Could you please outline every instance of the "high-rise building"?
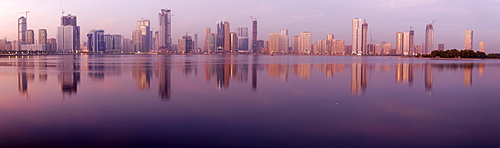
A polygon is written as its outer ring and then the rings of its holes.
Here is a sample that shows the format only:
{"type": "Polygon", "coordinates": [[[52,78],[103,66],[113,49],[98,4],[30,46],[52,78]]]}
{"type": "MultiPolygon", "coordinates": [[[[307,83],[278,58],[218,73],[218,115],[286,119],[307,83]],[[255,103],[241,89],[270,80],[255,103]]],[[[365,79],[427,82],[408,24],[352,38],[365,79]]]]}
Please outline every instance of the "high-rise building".
{"type": "Polygon", "coordinates": [[[248,28],[246,27],[236,27],[235,30],[236,33],[238,38],[237,47],[238,45],[238,51],[241,52],[249,52],[249,47],[248,32],[248,28]]]}
{"type": "Polygon", "coordinates": [[[404,34],[403,32],[403,55],[409,55],[410,51],[410,48],[409,43],[410,43],[409,36],[410,38],[409,32],[405,32],[404,34]]]}
{"type": "Polygon", "coordinates": [[[217,21],[216,24],[216,47],[217,51],[215,52],[223,52],[224,44],[224,25],[222,21],[217,21]]]}
{"type": "Polygon", "coordinates": [[[216,52],[216,36],[218,36],[214,33],[210,33],[209,40],[209,51],[212,52],[216,52]]]}
{"type": "Polygon", "coordinates": [[[211,28],[209,27],[208,26],[205,30],[205,36],[204,45],[203,52],[211,53],[209,52],[211,52],[210,49],[210,42],[211,28]]]}
{"type": "Polygon", "coordinates": [[[365,49],[366,47],[367,49],[367,37],[368,25],[365,21],[365,23],[362,22],[362,19],[356,18],[352,20],[352,54],[357,55],[362,55],[365,49]]]}
{"type": "Polygon", "coordinates": [[[7,39],[0,39],[0,51],[7,50],[7,39]]]}
{"type": "Polygon", "coordinates": [[[237,52],[238,50],[238,37],[236,32],[230,32],[230,52],[233,53],[237,52]]]}
{"type": "Polygon", "coordinates": [[[137,28],[132,34],[134,35],[132,36],[134,51],[137,52],[150,52],[152,48],[151,45],[152,37],[152,33],[150,30],[150,21],[146,19],[142,19],[137,21],[137,28]]]}
{"type": "Polygon", "coordinates": [[[255,19],[252,19],[252,39],[251,43],[252,41],[251,46],[252,46],[251,50],[254,52],[256,52],[256,50],[259,50],[257,46],[257,19],[253,18],[255,19]]]}
{"type": "Polygon", "coordinates": [[[332,52],[331,54],[339,55],[343,55],[347,53],[345,44],[345,40],[343,39],[333,39],[332,42],[332,52]]]}
{"type": "Polygon", "coordinates": [[[295,54],[299,53],[299,36],[292,36],[292,53],[296,53],[295,54]]]}
{"type": "Polygon", "coordinates": [[[17,40],[19,45],[17,46],[19,50],[20,49],[20,45],[22,45],[26,44],[27,40],[26,38],[27,24],[27,19],[23,16],[18,19],[18,40],[17,40]]]}
{"type": "Polygon", "coordinates": [[[362,34],[361,39],[362,43],[361,50],[361,54],[365,55],[369,55],[370,54],[370,50],[368,48],[368,23],[364,22],[362,25],[362,34]]]}
{"type": "Polygon", "coordinates": [[[473,50],[473,31],[471,30],[465,30],[464,41],[464,50],[473,50]]]}
{"type": "Polygon", "coordinates": [[[277,33],[271,33],[269,36],[269,47],[268,49],[270,54],[277,53],[279,52],[279,34],[277,33]]]}
{"type": "Polygon", "coordinates": [[[232,52],[231,49],[231,41],[230,30],[231,32],[230,27],[230,25],[228,21],[224,21],[223,27],[224,33],[223,39],[224,45],[223,43],[224,52],[227,53],[232,52]]]}
{"type": "Polygon", "coordinates": [[[401,55],[403,54],[404,40],[404,33],[402,32],[397,32],[396,35],[396,55],[401,55]]]}
{"type": "Polygon", "coordinates": [[[440,44],[438,44],[438,51],[444,51],[444,44],[442,43],[440,44]]]}
{"type": "Polygon", "coordinates": [[[479,51],[481,52],[485,52],[485,44],[482,40],[480,43],[479,41],[479,51]]]}
{"type": "Polygon", "coordinates": [[[122,37],[121,35],[117,35],[105,34],[104,37],[104,52],[110,53],[121,52],[122,50],[122,37]]]}
{"type": "Polygon", "coordinates": [[[321,54],[327,54],[329,49],[328,46],[329,48],[329,42],[331,46],[331,40],[324,39],[322,40],[318,40],[317,44],[318,48],[318,52],[316,53],[321,54]]]}
{"type": "Polygon", "coordinates": [[[432,25],[431,23],[426,25],[425,38],[425,43],[424,50],[424,54],[429,54],[433,49],[434,51],[434,32],[433,23],[432,25]]]}
{"type": "Polygon", "coordinates": [[[302,32],[304,33],[300,33],[299,40],[299,53],[304,54],[311,54],[312,42],[312,34],[308,32],[302,32]]]}
{"type": "Polygon", "coordinates": [[[415,55],[414,39],[414,30],[412,29],[410,29],[409,34],[409,46],[408,44],[409,48],[409,54],[407,54],[411,56],[415,55]]]}
{"type": "Polygon", "coordinates": [[[122,52],[127,53],[131,53],[135,51],[133,51],[133,47],[132,40],[129,38],[124,38],[122,44],[122,52]]]}
{"type": "Polygon", "coordinates": [[[77,26],[77,20],[76,16],[71,16],[73,15],[69,14],[66,16],[62,16],[61,19],[61,25],[58,29],[57,40],[57,49],[58,51],[67,52],[75,52],[80,50],[80,26],[77,26]]]}
{"type": "Polygon", "coordinates": [[[47,51],[53,52],[57,50],[57,42],[56,38],[49,38],[47,44],[48,42],[47,51]]]}
{"type": "Polygon", "coordinates": [[[47,43],[48,38],[47,37],[47,30],[45,29],[39,29],[38,32],[38,44],[42,45],[46,45],[47,43]]]}
{"type": "Polygon", "coordinates": [[[185,43],[179,42],[179,46],[178,44],[179,47],[183,46],[184,53],[192,53],[194,48],[194,44],[191,36],[190,36],[186,34],[186,35],[182,37],[182,38],[184,42],[185,43]],[[181,45],[182,44],[184,45],[181,45]]]}
{"type": "Polygon", "coordinates": [[[26,31],[26,44],[35,44],[35,35],[34,30],[30,29],[29,29],[27,30],[26,31]]]}
{"type": "Polygon", "coordinates": [[[288,30],[286,29],[281,29],[279,37],[279,47],[278,51],[281,53],[288,53],[289,47],[289,41],[288,30]]]}
{"type": "Polygon", "coordinates": [[[105,38],[104,34],[105,32],[106,31],[98,29],[100,30],[90,30],[88,34],[87,35],[88,40],[87,41],[87,48],[89,52],[105,52],[106,45],[105,44],[105,38]]]}
{"type": "Polygon", "coordinates": [[[158,49],[154,49],[159,51],[157,52],[169,52],[173,51],[171,49],[172,40],[171,37],[171,10],[167,9],[161,9],[161,12],[157,15],[159,15],[159,26],[158,45],[158,49]]]}

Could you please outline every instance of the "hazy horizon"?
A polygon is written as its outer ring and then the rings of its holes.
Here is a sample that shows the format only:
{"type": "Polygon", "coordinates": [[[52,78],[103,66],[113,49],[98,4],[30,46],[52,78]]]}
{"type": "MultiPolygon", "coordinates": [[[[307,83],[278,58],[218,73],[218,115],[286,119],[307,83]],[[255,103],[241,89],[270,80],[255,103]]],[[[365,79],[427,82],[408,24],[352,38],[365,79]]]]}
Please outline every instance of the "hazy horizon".
{"type": "Polygon", "coordinates": [[[436,19],[435,28],[435,49],[439,43],[444,43],[446,49],[455,48],[464,49],[464,30],[471,28],[474,32],[474,50],[478,51],[478,43],[483,40],[486,45],[486,53],[500,52],[500,43],[496,41],[495,34],[499,32],[500,18],[500,0],[486,0],[481,2],[460,0],[370,0],[336,1],[307,1],[303,0],[295,1],[266,1],[262,0],[246,1],[217,0],[211,1],[196,0],[167,2],[159,0],[136,1],[128,0],[110,0],[104,1],[90,0],[83,2],[75,0],[3,0],[0,4],[2,22],[0,22],[0,37],[6,37],[9,41],[17,40],[17,19],[21,16],[25,16],[21,12],[28,10],[28,28],[36,30],[44,28],[48,30],[48,37],[55,37],[63,8],[66,14],[76,15],[81,29],[82,42],[90,29],[103,29],[108,34],[119,34],[131,39],[131,32],[136,29],[136,21],[142,18],[151,20],[151,27],[153,31],[158,30],[158,14],[161,9],[171,9],[173,14],[172,21],[172,38],[174,43],[187,32],[191,35],[198,32],[198,46],[202,47],[206,27],[214,29],[216,20],[226,20],[230,22],[231,28],[244,26],[251,28],[251,21],[249,16],[257,16],[259,23],[259,32],[258,39],[267,40],[270,33],[277,33],[282,29],[288,29],[291,36],[297,35],[301,32],[307,31],[312,33],[314,45],[318,40],[326,38],[326,34],[334,34],[336,39],[346,39],[346,45],[351,45],[351,19],[356,18],[366,19],[369,24],[372,39],[378,44],[383,41],[394,44],[396,39],[396,32],[407,32],[413,25],[415,32],[415,45],[423,44],[425,25],[436,19]]]}

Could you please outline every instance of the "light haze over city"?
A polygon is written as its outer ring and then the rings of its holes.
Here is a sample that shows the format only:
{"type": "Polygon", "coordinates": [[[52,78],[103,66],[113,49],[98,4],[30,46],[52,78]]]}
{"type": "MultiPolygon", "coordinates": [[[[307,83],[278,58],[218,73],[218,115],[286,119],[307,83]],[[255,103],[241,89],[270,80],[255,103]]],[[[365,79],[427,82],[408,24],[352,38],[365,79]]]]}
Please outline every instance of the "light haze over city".
{"type": "Polygon", "coordinates": [[[104,29],[106,33],[121,34],[126,38],[130,38],[138,20],[142,18],[151,20],[152,31],[158,31],[158,13],[160,9],[172,9],[172,40],[176,41],[187,32],[191,35],[197,32],[200,37],[198,47],[203,47],[204,28],[209,27],[214,29],[217,20],[228,20],[231,24],[231,28],[238,27],[251,27],[250,15],[257,17],[259,22],[259,29],[258,39],[268,40],[270,33],[279,33],[281,29],[288,29],[291,37],[305,31],[311,32],[313,45],[318,40],[326,38],[327,34],[334,34],[336,39],[345,39],[347,44],[351,44],[352,18],[359,18],[366,19],[370,26],[370,34],[375,43],[387,42],[395,45],[396,32],[408,32],[411,25],[415,31],[415,44],[418,45],[424,42],[425,25],[437,19],[434,25],[435,34],[434,47],[437,48],[437,44],[444,43],[447,50],[455,48],[460,50],[464,49],[464,30],[469,29],[474,30],[473,50],[477,51],[479,42],[483,40],[486,44],[486,53],[500,52],[499,43],[496,36],[500,31],[497,26],[500,26],[500,1],[496,0],[475,1],[457,0],[362,0],[344,1],[271,1],[260,0],[250,1],[234,1],[226,0],[204,1],[200,0],[178,1],[146,0],[147,1],[115,0],[100,1],[96,0],[79,1],[75,0],[1,0],[0,5],[0,19],[0,36],[12,40],[17,40],[17,19],[26,14],[20,13],[28,10],[28,28],[36,30],[44,28],[48,30],[48,38],[55,38],[60,21],[61,13],[76,15],[78,19],[78,24],[81,28],[81,39],[90,29],[104,29]]]}

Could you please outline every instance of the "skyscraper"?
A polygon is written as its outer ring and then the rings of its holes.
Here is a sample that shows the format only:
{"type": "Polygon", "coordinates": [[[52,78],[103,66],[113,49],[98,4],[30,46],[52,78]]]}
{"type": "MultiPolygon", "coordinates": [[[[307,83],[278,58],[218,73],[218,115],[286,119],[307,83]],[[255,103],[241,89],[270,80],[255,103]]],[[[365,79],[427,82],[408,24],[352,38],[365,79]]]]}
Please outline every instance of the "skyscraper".
{"type": "Polygon", "coordinates": [[[209,52],[211,52],[210,49],[210,39],[211,31],[210,27],[207,27],[205,30],[205,36],[204,45],[203,52],[211,53],[209,52]]]}
{"type": "Polygon", "coordinates": [[[24,17],[20,17],[18,20],[18,43],[19,45],[15,45],[19,48],[17,49],[20,49],[20,45],[23,45],[26,44],[27,41],[26,37],[27,23],[27,19],[24,17]]]}
{"type": "Polygon", "coordinates": [[[256,52],[256,50],[260,50],[261,49],[257,49],[257,20],[258,19],[254,18],[252,20],[252,42],[251,40],[252,44],[251,42],[252,49],[251,47],[252,52],[256,52]]]}
{"type": "Polygon", "coordinates": [[[281,29],[279,37],[279,47],[278,52],[283,53],[288,53],[289,51],[288,52],[289,45],[289,41],[288,30],[286,29],[281,29]]]}
{"type": "Polygon", "coordinates": [[[30,29],[29,29],[27,30],[26,31],[26,44],[35,44],[35,35],[34,30],[30,29]]]}
{"type": "Polygon", "coordinates": [[[442,43],[440,44],[438,44],[438,51],[444,51],[444,44],[442,43]]]}
{"type": "Polygon", "coordinates": [[[425,37],[425,41],[424,54],[429,54],[433,49],[434,51],[434,34],[433,23],[432,25],[431,23],[426,25],[425,37]]]}
{"type": "Polygon", "coordinates": [[[299,53],[299,36],[292,36],[292,43],[291,47],[292,45],[292,50],[291,52],[295,54],[299,53]]]}
{"type": "Polygon", "coordinates": [[[105,47],[104,30],[90,30],[88,34],[87,35],[88,40],[87,41],[87,47],[90,53],[91,52],[103,52],[105,51],[105,47]]]}
{"type": "Polygon", "coordinates": [[[362,40],[362,20],[358,18],[356,18],[352,20],[352,54],[357,55],[361,55],[362,53],[362,45],[363,47],[362,40]]]}
{"type": "Polygon", "coordinates": [[[238,50],[238,37],[236,32],[230,32],[230,52],[233,53],[237,52],[238,50]]]}
{"type": "Polygon", "coordinates": [[[277,33],[271,33],[269,36],[269,49],[268,49],[270,54],[278,53],[279,49],[279,34],[277,33]]]}
{"type": "Polygon", "coordinates": [[[216,47],[217,51],[215,52],[222,52],[224,47],[224,25],[222,21],[217,21],[216,24],[216,47]]]}
{"type": "Polygon", "coordinates": [[[368,23],[364,22],[362,25],[362,30],[361,43],[362,41],[361,46],[362,44],[361,49],[361,54],[364,55],[369,55],[370,53],[368,49],[368,23]]]}
{"type": "Polygon", "coordinates": [[[157,50],[159,51],[157,52],[170,52],[172,51],[171,48],[172,41],[171,36],[171,10],[167,9],[161,9],[161,11],[159,14],[159,32],[158,43],[159,49],[154,49],[157,50]]]}
{"type": "Polygon", "coordinates": [[[236,27],[235,30],[236,33],[238,38],[237,44],[238,48],[238,52],[249,52],[249,45],[248,32],[248,28],[246,27],[236,27]]]}
{"type": "Polygon", "coordinates": [[[48,39],[47,36],[47,30],[45,29],[39,29],[38,32],[38,44],[43,45],[47,44],[48,39]]]}
{"type": "Polygon", "coordinates": [[[228,53],[229,52],[233,52],[229,49],[231,49],[231,45],[230,30],[230,25],[228,21],[224,21],[223,27],[224,33],[223,39],[224,45],[223,43],[224,52],[228,53]]]}
{"type": "Polygon", "coordinates": [[[70,14],[66,15],[68,16],[62,16],[61,19],[61,25],[58,29],[57,40],[58,51],[69,52],[75,52],[79,50],[80,50],[80,26],[77,26],[77,17],[70,14]]]}
{"type": "Polygon", "coordinates": [[[464,50],[473,50],[473,31],[471,30],[465,30],[464,41],[464,50]]]}
{"type": "Polygon", "coordinates": [[[403,55],[407,55],[405,56],[409,55],[410,48],[409,44],[410,42],[409,38],[410,36],[408,32],[404,32],[406,33],[403,33],[403,42],[402,40],[403,44],[403,55]]]}
{"type": "Polygon", "coordinates": [[[312,34],[308,32],[302,32],[304,33],[300,33],[299,40],[299,53],[304,54],[311,54],[312,42],[312,34]]]}
{"type": "Polygon", "coordinates": [[[150,30],[150,21],[146,19],[142,19],[137,21],[137,29],[132,33],[133,35],[132,39],[133,41],[134,51],[137,52],[150,52],[152,48],[151,47],[152,33],[150,30]]]}
{"type": "Polygon", "coordinates": [[[414,30],[412,29],[410,29],[409,34],[409,55],[411,56],[415,55],[415,51],[414,40],[414,30]]]}
{"type": "Polygon", "coordinates": [[[404,38],[404,33],[402,32],[397,32],[396,35],[396,55],[401,55],[403,54],[404,38]]]}
{"type": "Polygon", "coordinates": [[[482,40],[480,43],[479,41],[479,51],[481,52],[485,52],[485,44],[482,40]]]}
{"type": "Polygon", "coordinates": [[[209,51],[212,52],[216,52],[216,36],[218,36],[214,33],[210,33],[209,40],[209,51]]]}

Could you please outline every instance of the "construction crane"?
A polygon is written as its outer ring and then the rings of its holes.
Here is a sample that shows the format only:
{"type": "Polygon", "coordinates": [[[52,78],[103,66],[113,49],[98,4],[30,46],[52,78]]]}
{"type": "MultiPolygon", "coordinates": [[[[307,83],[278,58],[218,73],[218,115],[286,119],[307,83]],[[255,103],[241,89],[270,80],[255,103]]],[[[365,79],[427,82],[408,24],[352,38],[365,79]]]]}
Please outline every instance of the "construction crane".
{"type": "Polygon", "coordinates": [[[63,7],[63,3],[62,0],[60,1],[61,7],[61,11],[63,17],[64,15],[65,11],[63,7]]]}
{"type": "Polygon", "coordinates": [[[17,14],[25,14],[26,20],[28,17],[28,13],[30,13],[30,11],[24,11],[26,12],[21,12],[17,14]]]}

